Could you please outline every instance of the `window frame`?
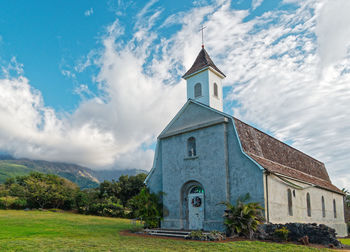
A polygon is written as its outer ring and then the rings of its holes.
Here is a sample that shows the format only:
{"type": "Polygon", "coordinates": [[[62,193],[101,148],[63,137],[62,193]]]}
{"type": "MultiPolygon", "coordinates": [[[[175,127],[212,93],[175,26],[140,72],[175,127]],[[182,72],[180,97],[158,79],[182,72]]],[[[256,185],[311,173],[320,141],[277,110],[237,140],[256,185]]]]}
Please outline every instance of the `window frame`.
{"type": "Polygon", "coordinates": [[[195,157],[197,156],[196,143],[196,138],[192,136],[187,139],[187,156],[190,157],[195,157]]]}
{"type": "Polygon", "coordinates": [[[199,82],[197,82],[194,86],[194,98],[199,98],[203,96],[202,84],[199,82]],[[199,90],[198,88],[199,86],[199,90]]]}

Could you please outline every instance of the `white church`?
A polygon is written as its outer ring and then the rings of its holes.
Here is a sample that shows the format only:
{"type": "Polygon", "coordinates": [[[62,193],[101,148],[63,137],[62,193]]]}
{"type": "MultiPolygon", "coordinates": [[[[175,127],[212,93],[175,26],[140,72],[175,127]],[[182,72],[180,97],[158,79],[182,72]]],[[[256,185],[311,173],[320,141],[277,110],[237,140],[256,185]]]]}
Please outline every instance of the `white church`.
{"type": "Polygon", "coordinates": [[[163,204],[168,213],[161,222],[161,227],[166,229],[189,230],[224,230],[223,217],[225,207],[217,203],[225,201],[236,202],[237,198],[248,193],[251,197],[250,201],[258,202],[263,206],[266,222],[277,223],[285,223],[292,222],[325,224],[336,229],[338,236],[347,236],[347,230],[344,218],[343,192],[332,184],[324,164],[308,155],[280,141],[232,116],[223,112],[223,95],[222,82],[226,75],[216,67],[203,46],[193,65],[183,76],[187,83],[187,96],[188,100],[158,137],[153,166],[145,182],[152,192],[164,192],[163,204]]]}

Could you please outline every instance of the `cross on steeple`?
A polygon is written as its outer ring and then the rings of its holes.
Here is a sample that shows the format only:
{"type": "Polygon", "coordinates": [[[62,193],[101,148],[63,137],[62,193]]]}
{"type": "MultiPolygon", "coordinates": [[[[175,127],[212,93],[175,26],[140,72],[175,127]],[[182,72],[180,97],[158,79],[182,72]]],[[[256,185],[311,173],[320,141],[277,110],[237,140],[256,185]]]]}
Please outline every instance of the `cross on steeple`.
{"type": "Polygon", "coordinates": [[[204,48],[204,29],[207,27],[202,25],[201,29],[198,31],[201,31],[202,35],[202,48],[204,48]]]}

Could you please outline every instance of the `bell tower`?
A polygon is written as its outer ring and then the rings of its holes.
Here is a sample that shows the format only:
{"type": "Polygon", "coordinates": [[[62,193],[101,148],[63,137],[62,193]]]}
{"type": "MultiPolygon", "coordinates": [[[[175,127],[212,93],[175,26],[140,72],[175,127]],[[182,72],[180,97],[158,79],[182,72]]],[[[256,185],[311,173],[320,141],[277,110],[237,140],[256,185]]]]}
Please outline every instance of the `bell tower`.
{"type": "Polygon", "coordinates": [[[223,111],[223,96],[222,81],[226,76],[215,65],[202,45],[202,48],[192,66],[182,77],[186,80],[187,84],[187,99],[193,99],[220,111],[223,111]]]}

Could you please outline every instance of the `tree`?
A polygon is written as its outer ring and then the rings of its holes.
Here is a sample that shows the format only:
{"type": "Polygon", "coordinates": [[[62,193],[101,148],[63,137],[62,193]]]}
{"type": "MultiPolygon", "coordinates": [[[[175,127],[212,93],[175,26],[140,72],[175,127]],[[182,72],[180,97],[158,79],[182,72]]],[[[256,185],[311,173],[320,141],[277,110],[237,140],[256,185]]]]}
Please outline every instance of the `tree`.
{"type": "Polygon", "coordinates": [[[126,207],[128,200],[137,195],[141,190],[144,186],[144,181],[147,175],[143,173],[134,176],[122,175],[117,182],[113,180],[111,181],[105,181],[100,184],[99,188],[100,192],[99,197],[102,198],[115,197],[121,200],[122,206],[126,207]]]}
{"type": "Polygon", "coordinates": [[[254,233],[257,229],[258,225],[261,224],[264,219],[262,213],[263,208],[257,203],[253,202],[245,204],[245,203],[250,197],[248,192],[244,197],[239,197],[236,202],[236,205],[233,205],[229,202],[222,202],[227,208],[225,211],[224,216],[225,220],[224,223],[227,229],[228,235],[236,234],[238,235],[242,235],[251,239],[252,239],[254,233]]]}
{"type": "Polygon", "coordinates": [[[342,191],[345,195],[344,200],[345,205],[348,207],[350,207],[350,193],[347,189],[343,188],[342,191]]]}
{"type": "Polygon", "coordinates": [[[5,186],[9,195],[21,199],[25,199],[27,203],[27,207],[54,208],[71,209],[74,201],[75,194],[77,187],[75,184],[63,178],[59,177],[55,175],[38,173],[37,171],[26,176],[20,176],[13,179],[7,181],[5,186]]]}
{"type": "Polygon", "coordinates": [[[130,176],[126,175],[120,177],[118,182],[119,190],[117,196],[121,201],[124,207],[127,205],[128,200],[140,193],[141,190],[145,187],[144,185],[144,181],[147,175],[143,173],[141,173],[134,176],[130,176]]]}
{"type": "Polygon", "coordinates": [[[140,219],[144,222],[144,228],[154,228],[159,227],[160,221],[163,217],[163,210],[162,197],[163,193],[154,194],[156,193],[150,193],[149,188],[143,187],[139,194],[135,196],[129,201],[129,205],[133,210],[135,216],[140,219]]]}

